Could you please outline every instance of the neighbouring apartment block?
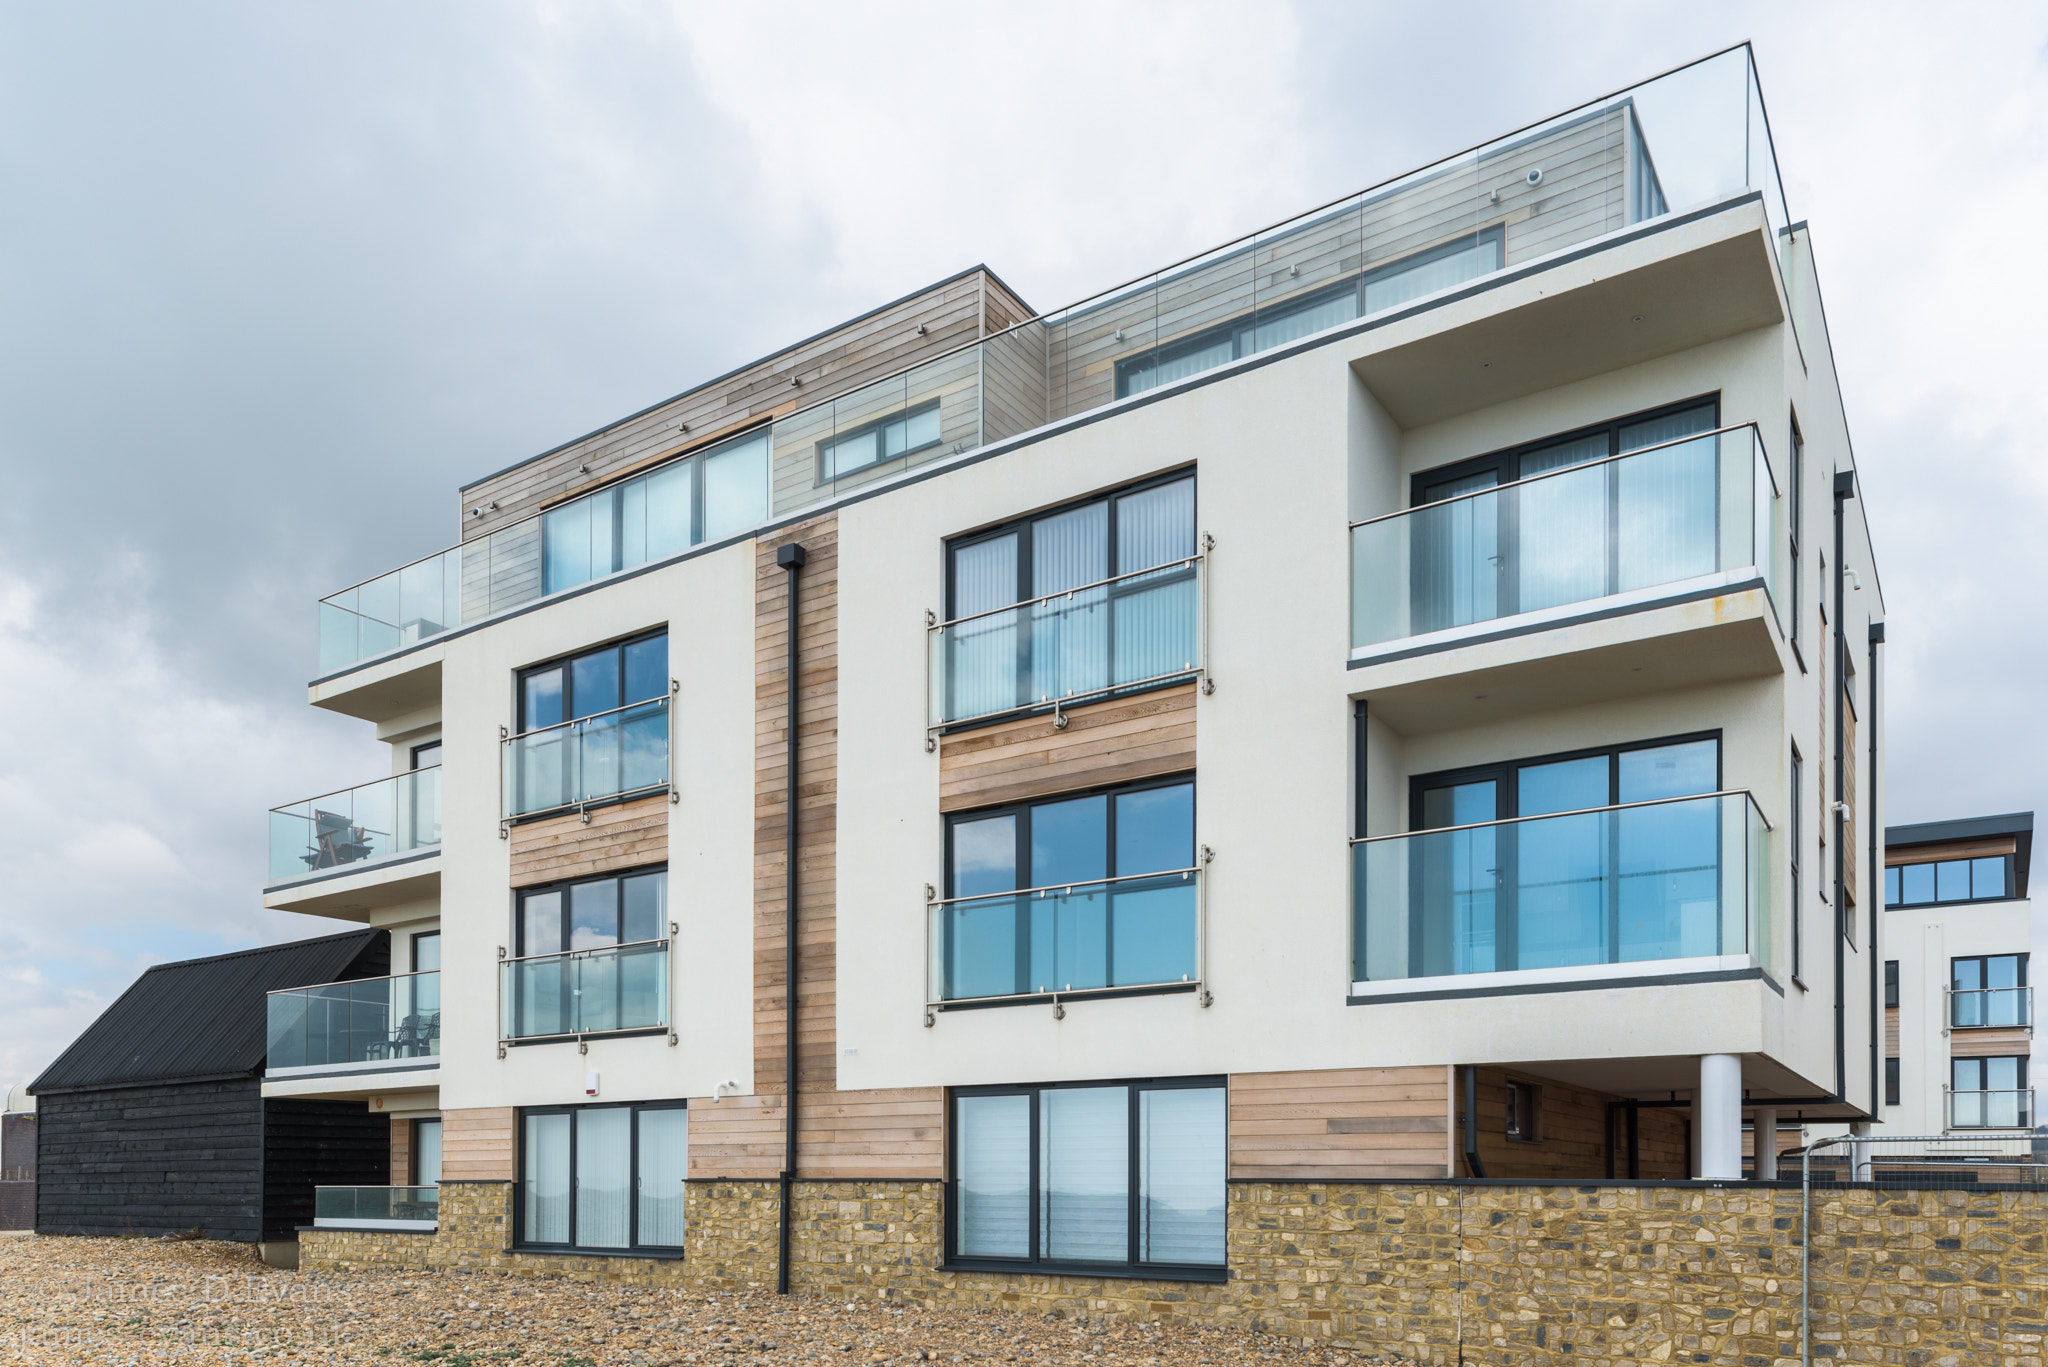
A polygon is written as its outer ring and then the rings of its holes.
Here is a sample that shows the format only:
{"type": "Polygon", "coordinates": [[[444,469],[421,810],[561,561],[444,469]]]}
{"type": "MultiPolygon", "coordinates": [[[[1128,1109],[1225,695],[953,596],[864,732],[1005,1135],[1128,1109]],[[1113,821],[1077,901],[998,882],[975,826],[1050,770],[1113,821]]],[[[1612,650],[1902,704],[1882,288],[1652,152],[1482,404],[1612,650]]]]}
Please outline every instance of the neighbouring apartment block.
{"type": "Polygon", "coordinates": [[[2035,1013],[2029,969],[2033,919],[2028,895],[2033,817],[2032,812],[1891,827],[1886,831],[1885,875],[1883,1116],[1889,1130],[1902,1134],[1969,1136],[2032,1131],[2038,1124],[2030,1062],[2035,1013]]]}
{"type": "Polygon", "coordinates": [[[1806,225],[1788,214],[1745,45],[1067,307],[1043,313],[976,267],[461,489],[459,545],[323,600],[314,705],[367,721],[391,750],[388,776],[272,811],[268,905],[387,929],[392,976],[272,993],[266,1095],[358,1100],[391,1124],[389,1184],[322,1192],[308,1258],[941,1296],[981,1304],[1229,1307],[1292,1256],[1259,1230],[1432,1200],[1412,1184],[1462,1179],[1741,1179],[1777,1154],[1748,1136],[1874,1116],[1881,1028],[1883,610],[1806,225]]]}

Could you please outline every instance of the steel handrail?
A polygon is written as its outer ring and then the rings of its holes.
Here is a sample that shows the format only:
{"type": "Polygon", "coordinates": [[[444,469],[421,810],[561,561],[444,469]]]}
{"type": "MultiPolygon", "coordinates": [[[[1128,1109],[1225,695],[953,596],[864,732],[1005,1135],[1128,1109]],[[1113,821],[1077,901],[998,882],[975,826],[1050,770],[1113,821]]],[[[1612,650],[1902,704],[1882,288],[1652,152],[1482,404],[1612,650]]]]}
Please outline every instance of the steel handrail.
{"type": "Polygon", "coordinates": [[[1710,430],[1531,475],[1512,481],[1419,504],[1349,523],[1351,530],[1424,510],[1440,508],[1459,502],[1518,488],[1540,481],[1581,472],[1652,452],[1747,430],[1753,435],[1772,483],[1773,497],[1778,496],[1777,483],[1758,424],[1753,421],[1710,430]]]}
{"type": "Polygon", "coordinates": [[[1748,799],[1750,807],[1764,823],[1766,831],[1774,828],[1757,804],[1751,789],[1737,789],[1617,804],[1599,807],[1515,817],[1461,825],[1425,828],[1374,836],[1351,837],[1349,843],[1354,845],[1495,827],[1566,817],[1614,812],[1709,799],[1740,796],[1748,799]]]}
{"type": "Polygon", "coordinates": [[[1202,872],[1199,866],[1185,868],[1116,876],[980,894],[928,900],[927,907],[936,907],[968,902],[985,901],[1037,895],[1053,892],[1071,893],[1076,888],[1091,888],[1138,880],[1188,876],[1202,872]]]}
{"type": "Polygon", "coordinates": [[[268,810],[271,814],[294,815],[289,809],[295,806],[316,803],[335,796],[352,793],[384,783],[394,783],[409,776],[437,771],[442,765],[434,764],[390,775],[342,789],[335,790],[268,810]]]}
{"type": "Polygon", "coordinates": [[[645,708],[655,704],[667,705],[673,699],[673,693],[663,693],[653,697],[630,703],[595,714],[591,714],[523,732],[504,736],[501,740],[501,746],[556,730],[578,725],[639,708],[645,708]]]}
{"type": "Polygon", "coordinates": [[[1192,568],[1207,557],[1202,551],[1143,569],[1127,572],[1108,578],[1051,592],[1037,597],[931,624],[926,630],[933,632],[986,617],[1030,607],[1116,584],[1131,579],[1157,574],[1163,570],[1192,568]]]}
{"type": "Polygon", "coordinates": [[[646,946],[664,946],[670,943],[668,936],[654,939],[591,947],[545,954],[509,956],[498,961],[502,964],[529,963],[552,959],[563,960],[588,957],[646,946]]]}
{"type": "Polygon", "coordinates": [[[268,990],[266,996],[309,991],[328,986],[349,986],[368,983],[393,982],[401,979],[431,976],[438,976],[441,970],[435,969],[349,980],[344,980],[268,990]]]}

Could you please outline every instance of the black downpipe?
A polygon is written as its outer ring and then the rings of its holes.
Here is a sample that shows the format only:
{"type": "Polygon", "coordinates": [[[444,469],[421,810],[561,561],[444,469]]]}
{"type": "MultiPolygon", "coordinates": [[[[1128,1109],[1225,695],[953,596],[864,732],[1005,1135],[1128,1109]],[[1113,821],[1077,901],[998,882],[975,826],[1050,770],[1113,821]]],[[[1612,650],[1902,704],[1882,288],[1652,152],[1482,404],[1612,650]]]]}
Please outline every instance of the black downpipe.
{"type": "Polygon", "coordinates": [[[1465,1071],[1464,1087],[1465,1099],[1465,1154],[1471,1176],[1483,1179],[1487,1176],[1478,1151],[1476,1104],[1476,1087],[1477,1067],[1467,1067],[1465,1071]]]}
{"type": "Polygon", "coordinates": [[[1879,836],[1881,829],[1877,802],[1879,709],[1878,704],[1878,646],[1884,642],[1885,630],[1882,621],[1869,624],[1866,702],[1868,736],[1866,825],[1868,829],[1870,887],[1865,891],[1871,907],[1871,927],[1869,941],[1871,1004],[1871,1074],[1870,1111],[1875,1120],[1883,1116],[1882,1068],[1882,1000],[1878,930],[1882,915],[1883,870],[1880,861],[1879,836]]]}
{"type": "Polygon", "coordinates": [[[798,966],[799,694],[799,572],[808,559],[803,545],[790,542],[777,549],[777,564],[787,572],[786,777],[785,884],[786,898],[785,933],[785,1157],[779,1181],[779,1246],[777,1294],[789,1295],[793,1184],[798,1162],[798,1024],[799,990],[798,966]]]}
{"type": "Polygon", "coordinates": [[[1834,735],[1833,805],[1829,814],[1833,833],[1833,908],[1838,922],[1834,928],[1835,1046],[1836,1100],[1846,1102],[1846,950],[1847,910],[1845,902],[1846,851],[1844,847],[1846,790],[1844,768],[1846,749],[1845,706],[1848,651],[1844,619],[1845,603],[1845,577],[1843,561],[1845,538],[1845,501],[1856,496],[1854,471],[1837,471],[1834,477],[1833,654],[1835,668],[1829,684],[1833,691],[1834,735]]]}

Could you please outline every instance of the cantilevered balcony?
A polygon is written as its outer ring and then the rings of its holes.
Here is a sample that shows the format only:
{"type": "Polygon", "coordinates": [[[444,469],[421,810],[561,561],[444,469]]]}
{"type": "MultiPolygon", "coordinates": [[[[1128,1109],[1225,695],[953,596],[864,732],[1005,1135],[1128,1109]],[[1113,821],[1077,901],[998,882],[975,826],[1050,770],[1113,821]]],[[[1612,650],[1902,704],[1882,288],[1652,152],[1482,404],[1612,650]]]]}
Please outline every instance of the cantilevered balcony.
{"type": "Polygon", "coordinates": [[[347,981],[273,991],[268,994],[266,1081],[334,1079],[356,1085],[374,1077],[412,1088],[430,1083],[417,1075],[433,1073],[439,1066],[441,1027],[440,982],[438,971],[347,981]]]}
{"type": "Polygon", "coordinates": [[[1430,986],[1480,990],[1531,983],[1762,967],[1773,972],[1769,826],[1747,792],[1725,792],[1359,839],[1353,843],[1353,993],[1366,998],[1430,986]]]}
{"type": "Polygon", "coordinates": [[[441,802],[440,768],[428,766],[269,811],[269,882],[265,889],[265,906],[361,919],[371,907],[429,896],[438,888],[441,802]]]}
{"type": "MultiPolygon", "coordinates": [[[[321,675],[332,676],[523,604],[729,537],[913,469],[1120,402],[1148,402],[1201,374],[1399,310],[1414,309],[1529,271],[1673,215],[1754,195],[1775,257],[1788,219],[1755,73],[1746,44],[1603,98],[874,381],[854,384],[708,447],[321,600],[321,675]]],[[[418,690],[380,679],[378,709],[417,705],[418,690]]],[[[805,398],[834,386],[826,374],[806,384],[805,398]]],[[[331,690],[322,705],[356,707],[331,690]]]]}

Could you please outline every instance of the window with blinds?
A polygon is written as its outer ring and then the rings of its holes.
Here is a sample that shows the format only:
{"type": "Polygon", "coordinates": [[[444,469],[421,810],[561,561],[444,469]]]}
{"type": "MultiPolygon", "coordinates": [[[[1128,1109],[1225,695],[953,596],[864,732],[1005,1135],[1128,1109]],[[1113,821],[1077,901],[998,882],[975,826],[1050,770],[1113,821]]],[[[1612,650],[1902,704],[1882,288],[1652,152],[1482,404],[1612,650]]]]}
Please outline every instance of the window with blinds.
{"type": "Polygon", "coordinates": [[[1218,1078],[1129,1083],[962,1089],[954,1094],[948,1262],[961,1267],[1038,1267],[1075,1270],[1142,1269],[1193,1278],[1221,1276],[1225,1259],[1225,1088],[1218,1078]]]}
{"type": "Polygon", "coordinates": [[[684,1183],[687,1161],[687,1111],[681,1102],[540,1108],[521,1111],[517,1245],[585,1250],[680,1249],[684,1233],[684,1183]]]}

